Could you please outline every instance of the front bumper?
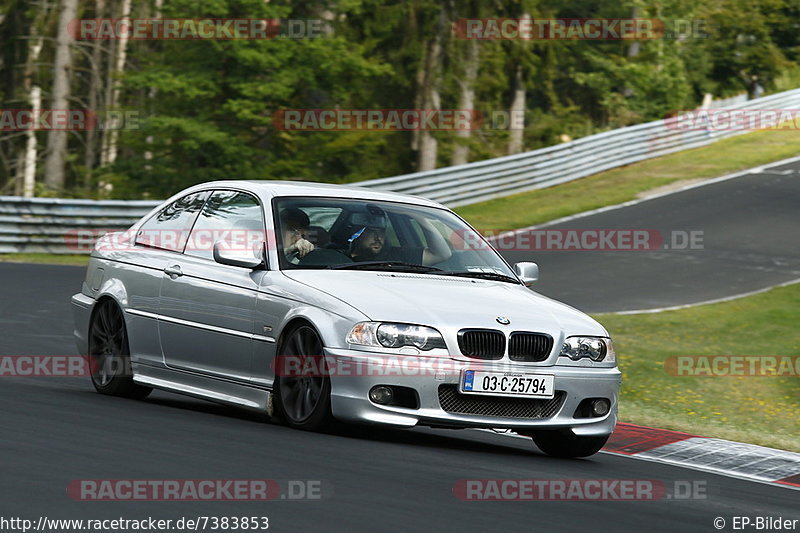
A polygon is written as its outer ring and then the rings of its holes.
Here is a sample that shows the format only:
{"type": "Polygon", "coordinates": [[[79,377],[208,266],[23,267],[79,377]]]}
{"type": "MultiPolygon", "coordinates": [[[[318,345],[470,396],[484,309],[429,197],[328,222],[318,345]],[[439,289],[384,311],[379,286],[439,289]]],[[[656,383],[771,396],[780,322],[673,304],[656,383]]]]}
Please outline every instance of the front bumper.
{"type": "MultiPolygon", "coordinates": [[[[418,372],[414,370],[415,363],[398,368],[398,361],[404,356],[384,357],[359,351],[325,348],[326,358],[334,363],[330,365],[332,413],[336,418],[347,421],[376,423],[404,427],[420,425],[461,428],[505,428],[517,430],[553,429],[558,428],[571,429],[577,436],[603,436],[611,434],[616,423],[618,393],[621,377],[618,368],[585,368],[557,366],[536,366],[480,361],[464,361],[438,357],[425,358],[413,357],[414,362],[433,359],[435,364],[422,364],[418,372]],[[510,372],[528,372],[554,375],[556,394],[561,396],[561,402],[555,413],[544,418],[526,418],[452,412],[445,411],[440,404],[439,393],[440,386],[458,387],[462,369],[479,368],[483,370],[510,372]],[[368,392],[376,385],[411,387],[418,393],[419,405],[417,409],[376,404],[369,400],[368,392]],[[611,409],[604,417],[578,418],[574,416],[579,405],[585,398],[608,398],[611,402],[611,409]]],[[[470,399],[485,399],[495,401],[498,397],[469,395],[470,399]]]]}

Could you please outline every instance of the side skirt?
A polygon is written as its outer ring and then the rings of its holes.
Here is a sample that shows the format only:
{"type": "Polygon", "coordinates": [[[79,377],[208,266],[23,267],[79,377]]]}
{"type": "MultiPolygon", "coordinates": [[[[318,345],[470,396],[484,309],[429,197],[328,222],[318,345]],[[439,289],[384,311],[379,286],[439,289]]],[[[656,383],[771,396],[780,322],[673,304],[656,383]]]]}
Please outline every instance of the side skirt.
{"type": "Polygon", "coordinates": [[[189,372],[132,363],[133,371],[133,380],[137,384],[210,401],[239,407],[264,413],[271,414],[271,391],[252,387],[247,385],[205,376],[189,372]]]}

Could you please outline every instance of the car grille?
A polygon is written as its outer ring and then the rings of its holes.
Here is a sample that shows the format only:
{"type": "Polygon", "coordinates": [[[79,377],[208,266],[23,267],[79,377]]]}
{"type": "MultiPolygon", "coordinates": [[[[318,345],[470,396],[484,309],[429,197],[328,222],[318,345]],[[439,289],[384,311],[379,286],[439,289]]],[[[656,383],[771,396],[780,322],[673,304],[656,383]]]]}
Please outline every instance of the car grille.
{"type": "Polygon", "coordinates": [[[549,355],[552,349],[553,344],[553,340],[551,336],[539,333],[519,332],[515,332],[511,334],[509,341],[509,358],[514,361],[523,362],[537,362],[545,360],[549,355]]]}
{"type": "Polygon", "coordinates": [[[459,393],[457,385],[440,385],[438,395],[441,408],[447,413],[477,415],[506,418],[542,419],[550,418],[555,415],[561,407],[565,393],[561,391],[557,391],[553,399],[540,399],[469,395],[459,393]]]}
{"type": "Polygon", "coordinates": [[[466,329],[460,331],[458,335],[458,343],[462,354],[469,357],[487,360],[501,359],[505,352],[505,336],[501,331],[486,329],[466,329]]]}

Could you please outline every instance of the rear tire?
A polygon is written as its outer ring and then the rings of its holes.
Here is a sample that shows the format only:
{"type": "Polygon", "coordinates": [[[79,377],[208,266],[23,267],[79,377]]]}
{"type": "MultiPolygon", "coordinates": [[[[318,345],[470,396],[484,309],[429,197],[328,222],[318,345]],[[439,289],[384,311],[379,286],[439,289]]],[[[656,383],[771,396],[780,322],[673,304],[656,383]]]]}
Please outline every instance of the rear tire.
{"type": "Polygon", "coordinates": [[[542,431],[536,432],[532,435],[533,441],[539,449],[548,455],[560,458],[570,458],[587,457],[595,454],[601,450],[608,440],[610,435],[601,437],[585,436],[577,436],[568,430],[566,431],[542,431]]]}
{"type": "MultiPolygon", "coordinates": [[[[335,423],[331,410],[331,383],[328,376],[312,370],[305,375],[275,376],[275,395],[274,410],[277,417],[283,419],[290,427],[310,431],[322,431],[331,429],[335,423]]],[[[286,334],[279,350],[279,357],[289,357],[298,359],[297,368],[320,368],[320,362],[324,361],[323,344],[318,334],[310,325],[300,324],[290,329],[286,334]],[[308,358],[314,358],[314,365],[302,364],[308,358]]]]}
{"type": "Polygon", "coordinates": [[[89,331],[89,363],[92,382],[97,392],[103,394],[136,399],[144,399],[152,392],[151,388],[138,385],[134,383],[130,360],[130,355],[127,334],[122,310],[114,301],[106,300],[99,303],[92,316],[89,331]]]}

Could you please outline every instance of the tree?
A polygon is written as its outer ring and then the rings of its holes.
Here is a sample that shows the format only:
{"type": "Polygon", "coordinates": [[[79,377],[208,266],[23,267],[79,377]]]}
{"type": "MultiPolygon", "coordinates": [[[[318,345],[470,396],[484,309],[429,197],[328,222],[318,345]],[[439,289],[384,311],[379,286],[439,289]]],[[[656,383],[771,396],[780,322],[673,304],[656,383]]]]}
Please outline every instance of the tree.
{"type": "MultiPolygon", "coordinates": [[[[73,67],[71,49],[73,38],[68,28],[70,22],[74,20],[77,12],[77,0],[62,0],[57,34],[51,105],[51,109],[69,109],[71,73],[73,67]]],[[[67,132],[62,129],[51,129],[48,134],[47,151],[47,158],[45,166],[45,183],[48,188],[56,190],[63,189],[65,184],[65,162],[67,139],[67,132]]]]}
{"type": "MultiPolygon", "coordinates": [[[[28,57],[25,64],[23,84],[23,89],[28,95],[34,117],[41,111],[41,89],[35,78],[35,66],[39,59],[40,54],[44,44],[44,38],[41,34],[41,28],[48,15],[49,6],[46,2],[37,11],[31,25],[28,57]]],[[[34,196],[35,179],[37,165],[38,145],[35,130],[30,129],[25,132],[26,141],[24,151],[22,178],[21,182],[16,191],[23,196],[29,198],[34,196]]]]}
{"type": "MultiPolygon", "coordinates": [[[[114,55],[113,68],[109,69],[109,79],[107,86],[109,93],[107,103],[109,111],[116,111],[119,104],[121,88],[119,78],[124,73],[127,56],[128,34],[124,33],[120,36],[114,55]]],[[[119,115],[115,113],[103,136],[103,147],[101,155],[101,164],[113,164],[117,157],[119,129],[122,125],[118,123],[119,115]]],[[[131,0],[122,0],[121,11],[121,19],[131,18],[131,0]]]]}

